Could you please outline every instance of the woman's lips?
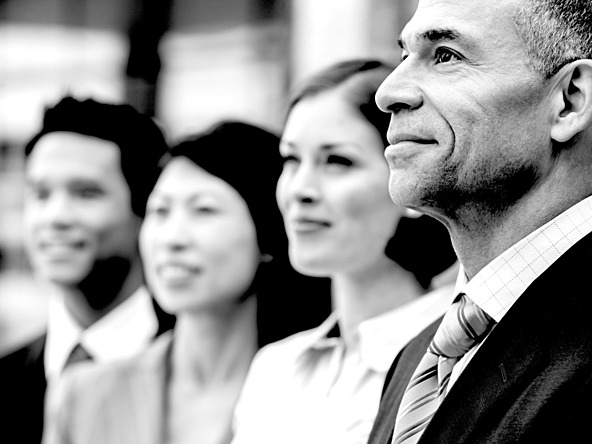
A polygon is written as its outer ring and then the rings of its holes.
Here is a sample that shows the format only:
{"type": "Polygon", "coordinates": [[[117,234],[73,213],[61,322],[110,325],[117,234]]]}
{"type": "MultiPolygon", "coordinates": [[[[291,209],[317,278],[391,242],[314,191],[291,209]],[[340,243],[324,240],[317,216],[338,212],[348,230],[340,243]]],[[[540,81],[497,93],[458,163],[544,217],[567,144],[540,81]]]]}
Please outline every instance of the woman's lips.
{"type": "Polygon", "coordinates": [[[290,224],[290,228],[296,233],[303,234],[312,233],[329,228],[331,225],[328,221],[314,219],[304,218],[294,219],[290,224]]]}
{"type": "Polygon", "coordinates": [[[200,274],[201,270],[199,267],[191,266],[186,264],[176,263],[167,263],[169,264],[164,264],[157,267],[157,273],[160,278],[166,281],[176,282],[185,280],[193,277],[200,274]]]}

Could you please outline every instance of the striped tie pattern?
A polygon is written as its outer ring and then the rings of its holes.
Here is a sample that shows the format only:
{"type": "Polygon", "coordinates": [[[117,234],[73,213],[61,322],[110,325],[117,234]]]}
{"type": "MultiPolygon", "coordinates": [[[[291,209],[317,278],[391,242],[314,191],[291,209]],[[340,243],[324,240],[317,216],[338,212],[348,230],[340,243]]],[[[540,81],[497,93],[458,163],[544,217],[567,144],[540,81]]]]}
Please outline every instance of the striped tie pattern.
{"type": "Polygon", "coordinates": [[[491,318],[465,295],[461,293],[444,316],[443,320],[426,352],[411,379],[402,400],[397,416],[392,444],[413,444],[417,442],[434,414],[438,406],[446,396],[448,383],[453,367],[462,356],[485,336],[494,324],[491,318]]]}

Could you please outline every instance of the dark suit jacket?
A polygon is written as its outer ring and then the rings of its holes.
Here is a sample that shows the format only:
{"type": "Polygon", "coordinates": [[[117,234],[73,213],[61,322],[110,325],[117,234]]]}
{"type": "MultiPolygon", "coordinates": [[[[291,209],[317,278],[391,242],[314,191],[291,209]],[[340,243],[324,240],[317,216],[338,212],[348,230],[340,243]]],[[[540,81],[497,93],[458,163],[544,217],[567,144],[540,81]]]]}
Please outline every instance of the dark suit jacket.
{"type": "Polygon", "coordinates": [[[40,443],[42,435],[44,408],[44,398],[46,387],[45,371],[43,361],[46,335],[43,335],[21,348],[0,359],[0,429],[2,433],[1,441],[5,443],[36,444],[40,443]]]}
{"type": "MultiPolygon", "coordinates": [[[[2,434],[0,442],[8,444],[39,444],[42,438],[44,415],[44,401],[46,389],[46,383],[44,363],[44,355],[46,339],[46,333],[15,351],[0,358],[0,430],[2,434]],[[11,437],[12,441],[7,438],[11,437]]],[[[153,300],[154,307],[158,322],[157,336],[171,329],[174,324],[174,317],[165,313],[153,300]]]]}
{"type": "MultiPolygon", "coordinates": [[[[590,441],[588,420],[592,417],[592,325],[590,318],[592,311],[592,286],[588,280],[592,270],[592,233],[569,250],[529,287],[495,328],[452,387],[420,439],[420,444],[498,443],[575,442],[590,441]]],[[[406,347],[396,359],[389,373],[392,377],[386,381],[380,408],[368,444],[390,444],[398,406],[406,386],[437,328],[437,323],[425,330],[406,347]]]]}

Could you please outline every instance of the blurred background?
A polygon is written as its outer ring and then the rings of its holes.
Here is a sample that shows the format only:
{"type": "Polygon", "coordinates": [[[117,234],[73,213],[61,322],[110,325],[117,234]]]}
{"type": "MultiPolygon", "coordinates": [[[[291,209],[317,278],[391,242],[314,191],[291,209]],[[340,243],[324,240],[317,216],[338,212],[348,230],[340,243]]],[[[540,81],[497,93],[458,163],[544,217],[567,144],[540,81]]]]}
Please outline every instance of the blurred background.
{"type": "Polygon", "coordinates": [[[40,127],[44,108],[55,103],[66,94],[116,103],[126,102],[151,115],[162,124],[171,143],[222,118],[237,118],[280,132],[288,92],[298,81],[321,68],[338,61],[358,57],[372,57],[395,63],[400,57],[396,39],[416,7],[417,0],[0,0],[0,354],[41,331],[45,324],[46,294],[42,285],[31,276],[22,241],[23,146],[40,127]]]}

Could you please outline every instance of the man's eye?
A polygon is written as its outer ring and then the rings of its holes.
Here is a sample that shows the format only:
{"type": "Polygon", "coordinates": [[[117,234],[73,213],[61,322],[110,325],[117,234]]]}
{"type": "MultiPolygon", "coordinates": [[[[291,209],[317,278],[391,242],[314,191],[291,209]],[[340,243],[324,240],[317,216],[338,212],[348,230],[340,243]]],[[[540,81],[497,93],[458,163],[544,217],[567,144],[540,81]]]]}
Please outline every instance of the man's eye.
{"type": "Polygon", "coordinates": [[[103,194],[102,190],[101,190],[97,188],[81,188],[75,191],[76,196],[77,196],[84,199],[92,199],[100,196],[103,194]]]}
{"type": "Polygon", "coordinates": [[[435,58],[436,64],[453,62],[462,60],[458,56],[449,50],[445,48],[438,48],[435,54],[435,58]]]}
{"type": "Polygon", "coordinates": [[[33,199],[40,201],[46,200],[48,199],[50,195],[50,191],[48,189],[40,188],[32,188],[28,190],[28,195],[33,199]]]}

